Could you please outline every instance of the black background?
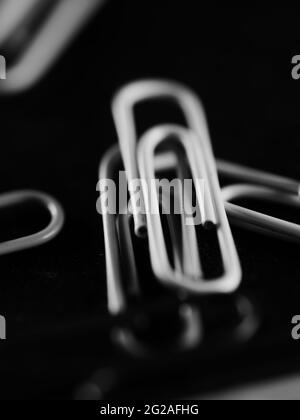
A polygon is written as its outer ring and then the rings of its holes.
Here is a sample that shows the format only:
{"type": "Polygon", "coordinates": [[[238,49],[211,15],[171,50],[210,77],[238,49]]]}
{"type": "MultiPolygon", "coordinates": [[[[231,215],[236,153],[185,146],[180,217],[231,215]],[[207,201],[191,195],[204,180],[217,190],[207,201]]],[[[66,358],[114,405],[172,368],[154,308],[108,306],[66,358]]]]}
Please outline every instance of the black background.
{"type": "MultiPolygon", "coordinates": [[[[154,77],[170,78],[186,83],[198,93],[206,107],[216,156],[300,179],[299,154],[299,138],[300,82],[292,80],[292,57],[300,53],[299,15],[297,8],[225,7],[209,7],[199,2],[111,0],[76,41],[46,78],[27,94],[0,99],[1,152],[0,157],[0,192],[28,188],[45,190],[59,199],[66,210],[66,224],[61,236],[42,248],[0,258],[0,313],[6,316],[8,324],[8,340],[0,346],[1,395],[5,398],[69,397],[75,385],[97,368],[115,361],[108,336],[109,321],[106,304],[105,265],[101,218],[96,212],[96,186],[99,161],[108,147],[117,141],[110,110],[111,98],[118,87],[137,78],[154,77]]],[[[298,354],[299,346],[290,339],[292,317],[300,312],[299,245],[292,245],[233,229],[244,272],[242,289],[253,297],[262,313],[263,328],[252,347],[229,362],[212,360],[202,378],[201,360],[197,362],[198,371],[193,379],[194,391],[219,387],[280,373],[299,370],[298,354]]],[[[33,223],[32,216],[26,213],[4,215],[0,225],[0,232],[16,228],[16,218],[33,223]]],[[[282,217],[300,218],[283,209],[277,209],[282,217]]],[[[155,115],[152,120],[144,119],[145,125],[157,120],[155,115]]]]}

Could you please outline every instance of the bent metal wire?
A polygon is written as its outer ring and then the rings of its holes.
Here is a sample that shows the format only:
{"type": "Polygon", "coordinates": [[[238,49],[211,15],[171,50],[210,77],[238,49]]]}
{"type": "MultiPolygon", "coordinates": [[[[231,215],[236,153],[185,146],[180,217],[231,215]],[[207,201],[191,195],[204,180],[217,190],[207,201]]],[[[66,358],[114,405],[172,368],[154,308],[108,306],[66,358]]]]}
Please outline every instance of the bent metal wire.
{"type": "Polygon", "coordinates": [[[62,229],[64,222],[64,212],[60,204],[51,196],[42,192],[36,191],[25,190],[23,191],[18,191],[6,193],[0,195],[0,210],[6,207],[17,206],[29,201],[34,201],[40,203],[43,207],[47,209],[50,215],[50,222],[44,229],[34,234],[0,243],[0,255],[3,255],[35,247],[40,246],[52,240],[62,229]]]}
{"type": "MultiPolygon", "coordinates": [[[[201,270],[193,275],[181,272],[173,269],[169,260],[159,209],[159,201],[154,190],[155,197],[151,197],[147,192],[143,193],[147,223],[147,228],[152,266],[157,278],[168,286],[182,288],[189,292],[201,294],[232,293],[238,288],[240,281],[240,269],[235,247],[228,225],[227,219],[222,216],[225,211],[223,202],[218,200],[216,195],[207,188],[203,192],[199,190],[198,180],[204,180],[204,187],[207,187],[211,169],[206,165],[203,145],[192,131],[179,126],[170,125],[157,127],[147,132],[140,141],[138,147],[138,167],[141,178],[145,181],[148,187],[148,192],[152,191],[150,187],[152,181],[155,177],[155,151],[161,146],[166,144],[171,145],[171,150],[176,150],[176,145],[180,144],[185,152],[194,183],[198,203],[204,202],[201,224],[205,226],[206,222],[211,222],[217,227],[217,231],[224,270],[224,272],[220,277],[206,281],[201,270]]],[[[195,240],[196,248],[190,255],[199,259],[199,249],[195,240]]],[[[185,229],[195,231],[195,227],[192,223],[190,227],[185,225],[185,229]]],[[[197,261],[192,266],[198,267],[197,261]]]]}
{"type": "MultiPolygon", "coordinates": [[[[134,116],[134,107],[139,103],[155,99],[168,99],[178,104],[186,119],[188,127],[195,133],[205,146],[206,154],[205,158],[211,169],[210,176],[212,190],[218,191],[218,177],[215,170],[216,166],[220,176],[227,176],[239,183],[244,182],[252,185],[252,197],[254,197],[253,188],[257,186],[257,196],[262,200],[262,190],[258,187],[269,188],[267,196],[273,195],[270,190],[281,194],[281,203],[285,197],[288,202],[296,205],[300,195],[300,185],[299,181],[276,175],[260,170],[251,168],[231,162],[220,160],[214,162],[209,135],[208,127],[203,106],[194,93],[187,88],[175,82],[158,80],[146,80],[131,83],[120,90],[115,97],[113,103],[113,113],[118,135],[124,163],[128,176],[128,181],[138,177],[138,170],[136,160],[136,153],[137,133],[134,116]]],[[[261,227],[258,231],[272,234],[288,240],[298,240],[298,225],[276,219],[272,221],[271,217],[260,215],[259,220],[261,227]],[[267,223],[262,228],[263,222],[267,223]]],[[[237,206],[233,215],[233,206],[225,205],[232,220],[243,219],[243,225],[253,229],[254,225],[253,213],[249,210],[241,212],[243,208],[239,207],[239,214],[237,218],[237,206]]],[[[166,170],[174,166],[174,153],[163,153],[156,158],[156,166],[166,170]]],[[[135,209],[135,223],[137,234],[145,228],[145,217],[135,209]]],[[[256,212],[256,222],[260,213],[256,212]]]]}
{"type": "MultiPolygon", "coordinates": [[[[129,224],[129,216],[122,216],[120,226],[123,231],[126,244],[122,250],[120,244],[120,232],[118,232],[117,223],[118,215],[113,215],[106,211],[103,200],[100,200],[102,208],[102,215],[104,234],[107,280],[108,302],[109,312],[115,316],[124,313],[128,308],[128,298],[125,289],[123,275],[121,267],[121,252],[126,254],[129,270],[126,277],[130,283],[131,295],[138,297],[140,296],[139,283],[129,224]]],[[[200,343],[202,338],[202,321],[198,309],[193,305],[182,302],[179,306],[179,313],[184,325],[181,336],[179,336],[175,347],[180,351],[192,349],[200,343]]],[[[130,329],[121,327],[114,331],[114,336],[122,347],[134,355],[148,355],[149,351],[148,347],[135,337],[134,333],[130,329]]],[[[117,169],[120,165],[121,161],[121,155],[118,146],[115,146],[106,153],[101,162],[99,170],[99,179],[114,179],[117,169]]],[[[176,235],[175,229],[173,225],[173,234],[176,235]]],[[[176,253],[176,244],[175,242],[174,253],[176,253]]]]}
{"type": "Polygon", "coordinates": [[[235,224],[246,229],[285,240],[291,241],[300,242],[300,225],[276,218],[232,203],[234,201],[241,199],[253,199],[265,202],[275,203],[300,209],[300,203],[299,196],[282,192],[278,189],[256,185],[246,184],[235,184],[223,188],[222,192],[227,213],[231,221],[235,224]]]}
{"type": "MultiPolygon", "coordinates": [[[[291,178],[275,174],[269,172],[228,161],[217,159],[217,169],[220,177],[227,177],[231,180],[241,184],[241,183],[265,187],[287,194],[290,194],[296,196],[300,196],[300,182],[291,178]]],[[[165,152],[160,154],[156,158],[156,167],[162,170],[168,170],[173,168],[176,164],[176,157],[174,154],[165,152]]]]}
{"type": "Polygon", "coordinates": [[[78,0],[50,0],[42,2],[39,0],[5,0],[0,5],[0,46],[3,53],[9,53],[9,45],[25,40],[29,40],[25,47],[21,46],[21,52],[16,60],[7,70],[8,76],[6,81],[0,84],[0,94],[14,94],[25,90],[31,87],[43,77],[86,23],[107,0],[90,0],[86,1],[78,0]],[[31,34],[30,22],[38,18],[41,10],[49,8],[47,19],[40,19],[42,23],[39,26],[38,30],[31,34]],[[6,52],[6,43],[8,46],[6,52]]]}
{"type": "MultiPolygon", "coordinates": [[[[217,171],[204,110],[201,103],[194,93],[182,85],[168,81],[155,81],[151,80],[132,83],[119,91],[113,100],[112,109],[129,186],[133,180],[141,178],[136,158],[137,142],[137,133],[134,115],[134,107],[139,103],[155,99],[167,99],[176,103],[182,111],[186,119],[188,127],[194,134],[188,137],[197,139],[192,140],[190,146],[187,140],[183,142],[188,155],[193,163],[193,170],[195,174],[200,172],[190,150],[196,151],[196,156],[203,165],[200,174],[204,175],[204,180],[208,193],[207,218],[217,225],[225,271],[223,277],[204,286],[202,282],[196,282],[187,277],[183,278],[184,282],[179,285],[194,293],[231,293],[237,289],[241,280],[241,270],[239,260],[226,214],[220,188],[217,171]]],[[[142,235],[147,229],[147,223],[143,206],[137,208],[135,200],[132,200],[136,235],[142,235]]],[[[179,286],[178,276],[172,279],[169,274],[161,279],[174,286],[179,286]]],[[[163,269],[158,270],[158,259],[153,267],[156,273],[162,273],[163,269]]],[[[155,131],[155,136],[157,136],[158,131],[155,131]]],[[[132,196],[133,191],[129,191],[132,196]]],[[[147,161],[144,166],[147,167],[147,161]]]]}
{"type": "Polygon", "coordinates": [[[219,171],[220,175],[229,176],[240,183],[223,188],[222,193],[225,204],[226,211],[231,222],[246,229],[284,240],[298,242],[300,241],[300,228],[299,224],[293,223],[274,217],[234,204],[232,202],[241,199],[254,199],[259,201],[273,203],[296,208],[300,208],[300,185],[299,181],[288,178],[263,171],[249,168],[243,166],[220,161],[219,166],[219,171]]]}
{"type": "Polygon", "coordinates": [[[222,160],[217,160],[217,164],[218,172],[220,176],[226,176],[240,184],[242,183],[254,185],[264,187],[275,190],[282,193],[300,196],[300,182],[296,180],[286,177],[261,170],[252,168],[234,163],[222,160]]]}
{"type": "MultiPolygon", "coordinates": [[[[116,127],[123,160],[129,183],[133,180],[139,178],[136,157],[137,142],[138,142],[134,113],[134,107],[140,103],[156,99],[170,100],[176,103],[182,111],[185,117],[189,127],[198,137],[200,142],[203,144],[204,158],[206,165],[210,168],[209,187],[213,193],[219,192],[219,184],[216,170],[216,166],[212,150],[209,133],[203,106],[194,93],[187,88],[177,83],[169,81],[144,80],[127,85],[118,92],[113,99],[112,110],[116,127]]],[[[136,233],[139,234],[140,230],[144,231],[146,227],[145,217],[140,210],[133,207],[136,233]]]]}
{"type": "MultiPolygon", "coordinates": [[[[276,203],[286,205],[297,208],[300,206],[300,182],[290,178],[227,161],[217,160],[217,166],[219,177],[227,177],[239,183],[237,184],[232,184],[223,188],[222,193],[225,204],[225,209],[230,221],[236,225],[262,234],[279,238],[288,241],[294,241],[298,242],[300,238],[300,228],[298,224],[286,221],[263,214],[232,203],[234,201],[240,199],[255,199],[264,202],[276,203]]],[[[178,163],[173,153],[160,153],[156,158],[156,168],[159,170],[169,170],[174,168],[178,163]]]]}
{"type": "MultiPolygon", "coordinates": [[[[109,312],[114,316],[122,315],[132,308],[129,301],[131,297],[142,298],[140,288],[140,281],[136,264],[136,257],[134,253],[133,240],[130,225],[131,215],[124,214],[110,214],[105,207],[105,200],[101,200],[106,262],[108,302],[109,312]],[[122,271],[121,261],[125,258],[127,262],[126,276],[122,271]],[[124,276],[130,284],[125,291],[124,276]]],[[[165,352],[169,355],[173,352],[183,352],[195,349],[201,344],[205,337],[205,327],[202,320],[201,311],[198,304],[188,302],[178,293],[178,311],[183,327],[175,342],[172,341],[171,347],[163,348],[154,348],[137,337],[131,328],[122,326],[115,328],[112,334],[115,340],[121,347],[134,356],[147,357],[156,355],[158,350],[160,355],[165,352]]],[[[248,299],[242,296],[233,296],[233,302],[239,316],[239,321],[229,334],[230,341],[239,344],[247,342],[257,330],[259,324],[254,307],[248,299]]],[[[114,146],[104,155],[99,168],[99,179],[115,179],[116,173],[121,161],[121,154],[118,146],[114,146]]],[[[172,240],[175,267],[180,272],[184,266],[181,260],[181,252],[178,239],[179,233],[171,215],[168,219],[168,223],[172,240]]],[[[193,263],[192,257],[185,256],[192,265],[193,263]]]]}

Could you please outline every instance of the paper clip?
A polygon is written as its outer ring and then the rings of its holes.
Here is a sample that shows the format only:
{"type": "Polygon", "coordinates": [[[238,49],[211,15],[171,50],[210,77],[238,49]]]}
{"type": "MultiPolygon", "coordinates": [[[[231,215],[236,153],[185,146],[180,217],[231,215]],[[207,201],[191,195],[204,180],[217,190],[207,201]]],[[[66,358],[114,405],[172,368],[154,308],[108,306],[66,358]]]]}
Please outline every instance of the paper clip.
{"type": "MultiPolygon", "coordinates": [[[[206,118],[202,105],[196,96],[188,89],[176,83],[160,81],[142,81],[131,84],[120,90],[114,99],[112,108],[124,164],[129,184],[134,180],[140,178],[140,173],[137,162],[137,135],[134,114],[134,108],[138,103],[155,99],[164,99],[171,100],[179,106],[185,116],[189,130],[189,135],[179,127],[169,130],[157,128],[146,134],[143,141],[145,150],[150,151],[150,157],[154,148],[145,144],[162,142],[171,134],[180,139],[192,165],[194,174],[203,175],[208,198],[206,207],[207,219],[203,218],[203,222],[211,220],[217,228],[224,269],[224,274],[219,278],[208,282],[204,282],[200,272],[198,276],[182,275],[171,270],[166,259],[158,255],[160,248],[155,250],[152,246],[152,262],[154,272],[160,276],[160,280],[171,286],[183,288],[187,291],[200,294],[221,293],[233,293],[238,287],[241,280],[241,271],[240,264],[225,210],[220,188],[215,160],[213,154],[206,118]],[[196,163],[193,154],[198,158],[201,165],[196,163]]],[[[146,217],[147,212],[143,205],[138,209],[133,198],[132,203],[136,234],[142,236],[148,229],[146,217]]],[[[140,152],[140,166],[148,169],[148,174],[144,173],[147,177],[150,172],[153,176],[153,165],[150,169],[147,163],[147,153],[140,152]],[[144,155],[144,162],[141,156],[144,155]]],[[[150,244],[159,242],[163,245],[161,236],[156,239],[151,235],[150,244]]],[[[153,219],[149,217],[148,222],[152,223],[153,219]]]]}
{"type": "MultiPolygon", "coordinates": [[[[108,302],[109,312],[115,316],[123,314],[127,311],[129,306],[128,299],[133,297],[141,299],[140,288],[132,242],[132,238],[129,225],[130,215],[115,215],[108,212],[102,207],[102,215],[104,234],[107,280],[108,302]],[[121,261],[124,260],[124,254],[127,261],[126,280],[131,284],[126,288],[131,292],[125,291],[124,278],[124,273],[122,269],[121,261]]],[[[202,325],[201,316],[198,310],[194,305],[184,302],[178,301],[178,313],[183,325],[182,331],[176,339],[176,344],[172,343],[172,350],[169,346],[165,351],[169,352],[173,350],[180,351],[187,351],[193,349],[201,342],[202,336],[202,325]]],[[[151,348],[136,337],[131,328],[120,328],[114,330],[114,338],[122,347],[132,354],[145,357],[156,353],[157,349],[151,348]]],[[[121,163],[121,155],[118,147],[116,145],[106,153],[101,162],[99,170],[99,179],[114,179],[118,168],[121,163]]],[[[159,349],[160,353],[164,350],[159,349]]],[[[100,201],[102,206],[104,203],[100,201]]]]}
{"type": "MultiPolygon", "coordinates": [[[[113,316],[119,316],[130,312],[134,314],[134,321],[138,319],[139,313],[132,312],[133,302],[137,301],[143,303],[143,295],[141,288],[133,242],[135,238],[130,225],[132,216],[125,211],[120,214],[110,214],[105,207],[105,201],[101,200],[106,262],[108,305],[109,312],[113,316]],[[121,263],[126,260],[126,267],[121,263]]],[[[173,324],[178,321],[182,327],[175,340],[170,340],[170,344],[165,347],[160,346],[156,347],[138,337],[133,325],[119,326],[113,330],[114,341],[129,354],[141,358],[165,355],[169,356],[180,353],[191,351],[201,346],[205,338],[206,328],[203,323],[201,303],[187,301],[184,293],[178,293],[175,306],[177,313],[177,317],[173,324]]],[[[232,305],[237,314],[237,320],[234,326],[227,331],[224,325],[221,332],[228,331],[221,337],[222,345],[227,342],[238,346],[250,340],[258,329],[259,321],[253,305],[246,297],[239,296],[232,296],[232,305]]],[[[117,171],[121,163],[121,154],[118,146],[114,146],[104,155],[99,168],[99,180],[112,180],[116,178],[117,171]]],[[[174,264],[178,271],[182,270],[183,264],[181,260],[178,228],[170,215],[168,221],[174,256],[174,264]]],[[[142,318],[149,316],[158,316],[158,314],[149,313],[143,304],[142,318]]],[[[163,300],[162,317],[170,316],[163,300]]],[[[155,305],[154,312],[158,311],[160,297],[154,300],[155,305]]],[[[185,256],[189,262],[193,263],[189,258],[185,256]]],[[[159,169],[159,159],[158,164],[157,169],[159,169]]]]}
{"type": "MultiPolygon", "coordinates": [[[[294,179],[271,173],[232,162],[219,159],[216,159],[217,165],[217,169],[219,177],[225,177],[230,178],[231,181],[235,181],[238,183],[245,183],[258,186],[265,187],[287,194],[296,195],[300,196],[300,182],[294,179]]],[[[175,154],[163,152],[156,157],[156,167],[162,170],[168,170],[173,168],[177,165],[175,154]]]]}
{"type": "Polygon", "coordinates": [[[16,31],[24,22],[24,21],[33,20],[33,17],[38,14],[37,11],[44,10],[45,4],[49,3],[49,0],[44,1],[42,5],[38,0],[24,0],[21,2],[17,0],[2,0],[0,3],[1,23],[0,28],[0,44],[1,46],[6,42],[13,36],[16,31]]]}
{"type": "Polygon", "coordinates": [[[240,165],[228,162],[219,161],[218,166],[219,174],[223,176],[227,176],[239,183],[225,187],[222,191],[223,198],[225,202],[226,211],[231,222],[238,226],[260,233],[270,236],[289,241],[300,242],[300,225],[279,219],[232,203],[234,201],[240,199],[253,199],[264,202],[282,204],[289,207],[300,208],[300,183],[296,180],[240,165]]]}
{"type": "Polygon", "coordinates": [[[243,228],[270,236],[289,241],[300,242],[300,225],[277,218],[233,204],[232,202],[239,199],[254,199],[260,201],[281,204],[300,209],[300,200],[298,195],[282,192],[280,188],[278,189],[257,185],[244,184],[236,184],[223,188],[222,192],[225,203],[226,210],[229,218],[236,225],[243,228]]]}
{"type": "MultiPolygon", "coordinates": [[[[300,182],[293,179],[231,162],[217,159],[217,166],[219,177],[227,177],[232,181],[239,183],[222,188],[222,193],[225,204],[226,212],[230,221],[236,225],[260,233],[289,241],[299,242],[300,238],[300,225],[286,221],[233,204],[232,201],[240,199],[256,199],[260,201],[265,202],[281,204],[296,208],[300,207],[300,182]]],[[[175,156],[169,153],[162,153],[156,157],[156,168],[168,170],[174,168],[178,163],[175,156]]]]}
{"type": "Polygon", "coordinates": [[[300,195],[300,182],[296,180],[257,169],[252,168],[234,163],[218,159],[217,162],[218,172],[220,176],[226,176],[233,180],[237,181],[239,184],[244,183],[269,188],[285,194],[300,195]]]}
{"type": "Polygon", "coordinates": [[[0,255],[8,254],[35,247],[40,246],[50,241],[59,234],[64,224],[64,212],[60,204],[51,196],[42,192],[36,191],[21,191],[11,192],[0,195],[0,209],[13,206],[20,205],[29,201],[35,201],[41,204],[45,208],[47,209],[51,217],[49,224],[42,230],[34,234],[0,243],[0,255]]]}
{"type": "Polygon", "coordinates": [[[0,6],[0,47],[3,54],[9,53],[10,45],[15,50],[19,43],[26,43],[19,49],[23,50],[7,70],[7,81],[0,83],[0,94],[6,94],[19,93],[31,87],[42,78],[64,51],[77,34],[98,9],[106,0],[50,0],[45,1],[35,0],[6,0],[0,6]],[[48,15],[46,19],[43,15],[45,9],[48,15]]]}
{"type": "MultiPolygon", "coordinates": [[[[289,241],[299,242],[300,236],[300,225],[276,218],[236,205],[230,202],[240,199],[255,199],[266,202],[281,204],[297,208],[300,206],[300,182],[293,179],[231,162],[217,159],[217,166],[219,177],[226,177],[239,183],[222,188],[222,193],[225,204],[226,212],[230,221],[236,225],[260,233],[289,241]]],[[[168,153],[162,153],[156,157],[156,167],[160,170],[169,170],[174,168],[178,163],[174,154],[168,153]]]]}

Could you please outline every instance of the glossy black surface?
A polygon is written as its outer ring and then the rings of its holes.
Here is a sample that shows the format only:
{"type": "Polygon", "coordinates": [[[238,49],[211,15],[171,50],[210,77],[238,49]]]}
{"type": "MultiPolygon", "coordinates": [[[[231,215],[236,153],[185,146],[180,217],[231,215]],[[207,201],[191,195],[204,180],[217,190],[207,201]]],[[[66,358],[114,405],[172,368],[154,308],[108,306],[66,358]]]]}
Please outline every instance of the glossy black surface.
{"type": "MultiPolygon", "coordinates": [[[[8,341],[0,344],[0,389],[2,398],[59,398],[71,396],[74,387],[99,367],[122,363],[109,341],[109,327],[112,322],[107,313],[104,250],[101,219],[96,212],[96,189],[98,164],[103,154],[117,140],[109,108],[112,95],[118,87],[137,78],[152,77],[171,78],[186,83],[200,95],[206,107],[216,156],[300,179],[299,152],[299,135],[300,83],[291,79],[292,57],[300,52],[299,14],[296,8],[253,8],[211,7],[174,1],[111,0],[73,45],[43,82],[24,95],[0,99],[1,152],[0,157],[0,191],[29,188],[45,190],[59,199],[66,210],[66,226],[58,238],[42,248],[0,258],[0,312],[8,319],[8,341]]],[[[299,371],[299,346],[291,340],[291,318],[300,312],[299,247],[239,230],[233,229],[244,272],[242,291],[253,298],[262,317],[262,329],[251,346],[216,358],[212,352],[210,357],[191,359],[192,372],[185,381],[173,381],[174,394],[161,382],[160,394],[180,395],[219,388],[276,374],[299,371]]],[[[155,122],[165,121],[163,109],[149,107],[138,112],[141,128],[155,122]]],[[[36,223],[36,215],[33,219],[26,213],[29,222],[36,223]]],[[[288,211],[282,210],[282,217],[289,217],[288,211]]]]}

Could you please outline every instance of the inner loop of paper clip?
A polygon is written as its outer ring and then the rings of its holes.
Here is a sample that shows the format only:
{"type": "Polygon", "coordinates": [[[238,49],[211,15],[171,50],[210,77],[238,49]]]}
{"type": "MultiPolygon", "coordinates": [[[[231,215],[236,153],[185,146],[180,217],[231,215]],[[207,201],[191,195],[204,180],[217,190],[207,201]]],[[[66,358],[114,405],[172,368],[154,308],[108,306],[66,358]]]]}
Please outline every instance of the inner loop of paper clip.
{"type": "Polygon", "coordinates": [[[20,206],[25,203],[30,201],[39,203],[50,213],[50,223],[43,229],[36,233],[19,238],[0,243],[0,255],[3,255],[35,247],[42,245],[52,240],[62,229],[64,222],[64,212],[60,204],[52,197],[44,193],[36,191],[17,191],[0,195],[0,210],[7,207],[16,206],[20,206]]]}
{"type": "MultiPolygon", "coordinates": [[[[141,177],[148,189],[144,194],[144,200],[152,268],[157,278],[167,286],[179,288],[191,293],[203,294],[226,293],[233,293],[240,284],[240,267],[233,240],[228,225],[227,219],[222,217],[219,212],[215,212],[217,207],[208,185],[209,172],[201,144],[193,132],[182,127],[169,125],[157,127],[148,131],[140,141],[138,148],[138,166],[141,177]],[[150,187],[155,177],[155,152],[159,146],[170,142],[181,145],[185,152],[194,183],[198,202],[201,206],[201,224],[204,225],[208,222],[212,222],[216,226],[224,271],[222,275],[207,282],[197,261],[199,254],[199,249],[195,235],[195,224],[185,226],[187,234],[186,239],[183,244],[188,252],[185,252],[190,270],[185,273],[172,268],[169,261],[159,211],[157,192],[150,187]],[[204,185],[203,191],[199,185],[204,185]],[[216,219],[216,214],[220,216],[216,219]]],[[[218,208],[222,206],[225,214],[223,201],[218,208]]]]}
{"type": "Polygon", "coordinates": [[[233,204],[233,201],[244,199],[253,199],[269,203],[282,204],[289,207],[300,209],[300,202],[299,197],[295,194],[290,194],[284,193],[279,190],[261,186],[246,184],[236,184],[224,188],[222,192],[225,203],[226,210],[230,220],[236,225],[256,232],[290,241],[300,242],[300,225],[277,218],[233,204]]]}
{"type": "Polygon", "coordinates": [[[163,199],[167,204],[165,206],[173,217],[177,216],[180,233],[176,238],[171,239],[173,243],[177,243],[180,250],[180,265],[175,269],[188,276],[201,276],[207,279],[214,278],[218,275],[222,276],[224,269],[218,239],[217,229],[218,229],[212,210],[212,202],[210,199],[209,192],[205,187],[204,181],[206,176],[205,171],[201,171],[204,166],[202,161],[197,161],[197,165],[199,169],[199,177],[201,172],[201,179],[198,179],[189,164],[189,159],[186,154],[185,148],[175,139],[171,139],[169,145],[167,138],[165,143],[166,149],[171,148],[174,161],[172,167],[168,167],[168,171],[161,165],[161,150],[157,149],[155,153],[155,177],[157,177],[158,185],[157,192],[159,199],[163,193],[163,199]],[[201,184],[197,187],[200,187],[202,191],[202,197],[200,191],[196,189],[198,180],[201,184]],[[168,172],[168,178],[160,180],[161,176],[166,176],[168,172]]]}

